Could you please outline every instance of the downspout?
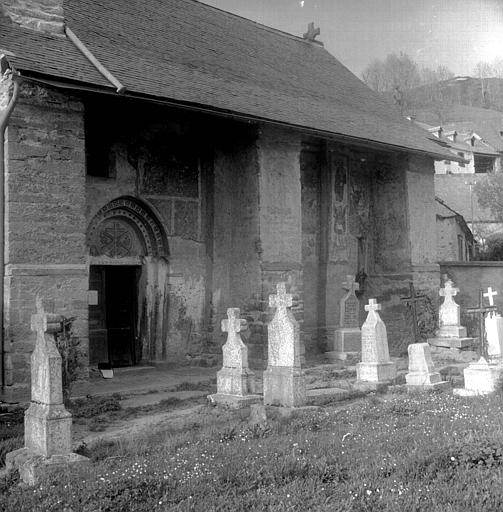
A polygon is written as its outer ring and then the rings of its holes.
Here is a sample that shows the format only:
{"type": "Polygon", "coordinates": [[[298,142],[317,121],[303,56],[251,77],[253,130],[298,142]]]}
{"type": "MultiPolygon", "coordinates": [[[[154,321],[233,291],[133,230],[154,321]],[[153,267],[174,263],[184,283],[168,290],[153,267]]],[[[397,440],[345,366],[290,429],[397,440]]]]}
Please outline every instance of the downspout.
{"type": "Polygon", "coordinates": [[[1,385],[3,390],[7,384],[12,384],[6,382],[5,334],[4,331],[4,289],[5,267],[5,228],[4,230],[5,219],[5,134],[10,116],[18,100],[20,88],[19,83],[9,65],[5,55],[0,55],[0,92],[3,81],[8,83],[12,80],[13,88],[12,95],[3,111],[0,104],[0,267],[1,271],[0,280],[0,340],[1,362],[1,385]]]}

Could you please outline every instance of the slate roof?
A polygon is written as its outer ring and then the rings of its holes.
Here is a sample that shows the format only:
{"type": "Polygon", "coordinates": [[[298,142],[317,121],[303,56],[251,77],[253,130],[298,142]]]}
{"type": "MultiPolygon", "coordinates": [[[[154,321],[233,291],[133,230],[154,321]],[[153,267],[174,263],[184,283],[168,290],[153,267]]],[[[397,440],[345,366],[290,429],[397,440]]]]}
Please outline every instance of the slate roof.
{"type": "MultiPolygon", "coordinates": [[[[183,105],[202,106],[221,113],[235,113],[256,119],[272,121],[361,142],[370,141],[443,158],[449,153],[430,136],[406,120],[321,46],[192,0],[64,0],[65,23],[107,69],[127,87],[127,94],[163,99],[183,105]]],[[[10,62],[23,74],[34,74],[106,88],[113,87],[66,38],[38,33],[12,24],[8,18],[0,16],[0,51],[7,51],[10,62]]]]}

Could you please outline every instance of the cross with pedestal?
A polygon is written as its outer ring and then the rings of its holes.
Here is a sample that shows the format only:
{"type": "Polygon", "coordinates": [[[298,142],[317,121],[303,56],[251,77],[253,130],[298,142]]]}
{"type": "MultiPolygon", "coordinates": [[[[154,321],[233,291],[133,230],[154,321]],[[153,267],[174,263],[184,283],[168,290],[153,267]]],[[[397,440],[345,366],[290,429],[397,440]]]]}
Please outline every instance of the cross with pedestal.
{"type": "Polygon", "coordinates": [[[222,320],[221,324],[221,328],[223,332],[227,332],[229,337],[233,337],[238,333],[246,329],[247,325],[247,321],[240,318],[240,308],[227,308],[227,314],[228,318],[222,320]]]}
{"type": "Polygon", "coordinates": [[[470,308],[466,309],[466,313],[471,314],[478,314],[479,318],[479,330],[480,336],[481,356],[487,359],[488,355],[487,350],[487,346],[485,332],[485,317],[486,313],[491,312],[497,311],[497,307],[492,305],[490,306],[484,306],[484,295],[483,290],[479,290],[479,306],[474,308],[470,308]]]}
{"type": "Polygon", "coordinates": [[[370,299],[369,300],[369,304],[364,306],[365,311],[371,312],[375,312],[381,310],[382,308],[381,304],[378,304],[376,300],[377,299],[372,298],[370,299]]]}
{"type": "Polygon", "coordinates": [[[269,307],[275,308],[279,311],[284,311],[293,304],[292,299],[292,295],[286,293],[286,283],[282,282],[277,283],[277,295],[269,295],[269,307]]]}
{"type": "Polygon", "coordinates": [[[414,286],[410,281],[409,286],[410,295],[411,296],[399,299],[405,304],[410,305],[412,313],[413,319],[413,328],[414,342],[421,342],[418,339],[418,333],[417,310],[417,303],[427,300],[427,295],[417,295],[414,286]]]}
{"type": "Polygon", "coordinates": [[[492,287],[488,287],[487,292],[483,294],[483,296],[488,298],[489,304],[490,306],[494,306],[494,301],[493,297],[498,294],[498,292],[492,290],[492,287]]]}
{"type": "Polygon", "coordinates": [[[352,293],[359,290],[360,285],[355,280],[355,276],[353,275],[346,275],[346,281],[342,283],[344,289],[352,293]]]}

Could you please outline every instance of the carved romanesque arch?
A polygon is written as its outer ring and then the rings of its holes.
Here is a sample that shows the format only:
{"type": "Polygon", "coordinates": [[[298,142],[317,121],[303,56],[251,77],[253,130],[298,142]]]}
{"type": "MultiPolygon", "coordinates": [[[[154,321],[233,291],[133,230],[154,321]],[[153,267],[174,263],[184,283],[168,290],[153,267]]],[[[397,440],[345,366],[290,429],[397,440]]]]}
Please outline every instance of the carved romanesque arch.
{"type": "Polygon", "coordinates": [[[168,244],[164,229],[150,208],[133,197],[124,196],[111,201],[100,209],[90,223],[87,234],[87,241],[91,256],[99,256],[116,259],[143,256],[168,257],[168,244]]]}

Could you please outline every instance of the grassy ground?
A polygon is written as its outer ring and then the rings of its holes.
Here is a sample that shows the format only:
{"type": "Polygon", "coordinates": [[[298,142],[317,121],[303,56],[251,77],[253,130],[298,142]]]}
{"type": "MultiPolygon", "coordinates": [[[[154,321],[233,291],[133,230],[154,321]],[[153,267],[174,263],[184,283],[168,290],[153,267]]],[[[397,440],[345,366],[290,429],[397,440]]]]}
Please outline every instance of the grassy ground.
{"type": "Polygon", "coordinates": [[[64,475],[56,479],[44,481],[34,489],[23,489],[10,480],[1,482],[0,510],[33,511],[136,511],[237,510],[402,511],[498,511],[503,509],[503,397],[499,395],[487,398],[467,399],[444,394],[416,395],[394,394],[373,396],[342,405],[331,405],[290,418],[279,417],[264,424],[252,424],[238,414],[209,408],[179,429],[96,446],[86,453],[94,459],[93,471],[86,478],[64,475]]]}

